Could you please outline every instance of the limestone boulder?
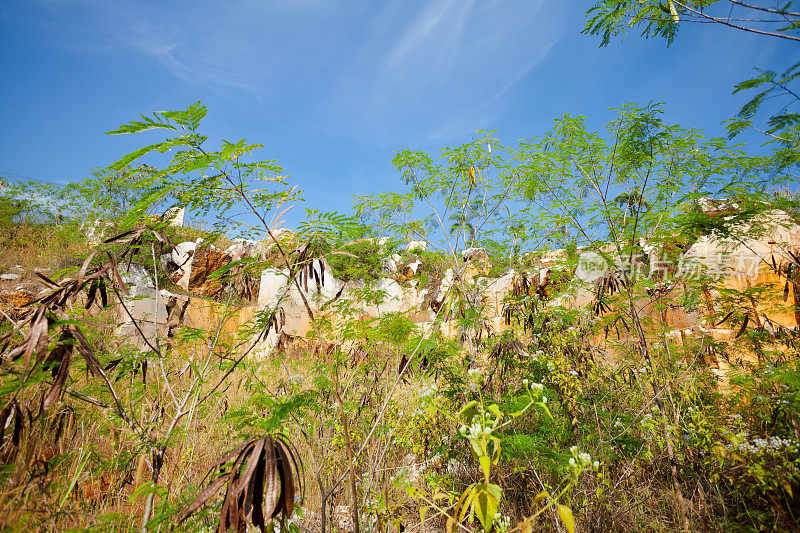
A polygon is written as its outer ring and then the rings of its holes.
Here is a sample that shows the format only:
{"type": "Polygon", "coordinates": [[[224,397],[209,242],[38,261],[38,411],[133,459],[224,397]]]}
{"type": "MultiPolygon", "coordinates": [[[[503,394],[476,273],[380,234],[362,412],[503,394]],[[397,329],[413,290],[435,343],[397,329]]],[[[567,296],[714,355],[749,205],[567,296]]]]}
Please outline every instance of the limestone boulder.
{"type": "Polygon", "coordinates": [[[404,259],[406,260],[401,259],[397,264],[397,279],[400,283],[404,283],[418,275],[421,271],[423,265],[421,259],[415,255],[410,255],[404,259]]]}
{"type": "MultiPolygon", "coordinates": [[[[756,286],[762,289],[762,297],[757,304],[758,310],[767,314],[771,320],[785,327],[800,326],[800,314],[795,311],[796,302],[800,302],[800,294],[795,294],[793,283],[789,283],[788,299],[783,300],[783,291],[786,285],[785,271],[787,265],[794,263],[794,258],[800,256],[800,228],[786,212],[776,210],[761,215],[749,222],[734,226],[731,236],[725,237],[713,234],[701,237],[685,253],[678,268],[678,274],[689,279],[703,275],[717,282],[718,286],[743,291],[756,286]]],[[[713,312],[721,311],[715,307],[718,291],[711,290],[713,312]]],[[[722,215],[729,213],[723,209],[722,215]]]]}
{"type": "Polygon", "coordinates": [[[175,246],[171,253],[171,259],[179,268],[191,263],[190,262],[195,250],[202,241],[202,239],[198,239],[199,242],[182,242],[175,246]]]}
{"type": "Polygon", "coordinates": [[[154,288],[136,285],[129,288],[129,295],[124,297],[117,312],[118,320],[121,323],[126,323],[135,320],[138,322],[155,322],[158,324],[162,324],[166,322],[167,317],[166,304],[154,288]]]}
{"type": "Polygon", "coordinates": [[[424,289],[417,289],[416,284],[402,285],[392,278],[382,278],[369,283],[361,281],[351,282],[348,287],[349,291],[345,296],[350,299],[366,314],[372,317],[380,317],[390,313],[406,313],[412,315],[419,311],[428,292],[424,289]],[[368,293],[374,298],[360,298],[361,293],[368,293]]]}
{"type": "Polygon", "coordinates": [[[259,308],[274,308],[278,303],[286,295],[289,272],[288,269],[281,269],[269,268],[262,272],[260,280],[259,295],[257,303],[259,308]]]}
{"type": "Polygon", "coordinates": [[[385,273],[394,274],[398,273],[398,265],[396,261],[391,257],[386,258],[382,259],[381,264],[382,269],[385,273]]]}
{"type": "Polygon", "coordinates": [[[130,286],[154,289],[154,283],[152,278],[148,272],[141,265],[134,263],[124,265],[120,268],[120,272],[123,282],[130,286]]]}
{"type": "Polygon", "coordinates": [[[176,206],[171,208],[166,211],[164,215],[164,219],[168,222],[170,226],[177,227],[183,227],[185,218],[185,207],[176,206]]]}
{"type": "Polygon", "coordinates": [[[480,261],[489,262],[489,254],[485,248],[471,247],[472,248],[467,248],[462,251],[462,257],[465,262],[474,261],[480,261]]]}
{"type": "Polygon", "coordinates": [[[408,277],[412,277],[417,275],[422,267],[422,263],[420,259],[416,258],[405,266],[406,272],[408,277]]]}
{"type": "Polygon", "coordinates": [[[230,263],[233,259],[230,254],[219,250],[212,245],[202,247],[203,239],[199,239],[194,242],[184,242],[177,245],[171,252],[171,263],[178,266],[171,276],[174,283],[181,288],[199,296],[217,296],[221,291],[223,286],[220,280],[212,276],[216,271],[230,263]]]}
{"type": "Polygon", "coordinates": [[[512,269],[499,278],[487,278],[483,277],[475,279],[475,286],[482,295],[482,302],[484,305],[483,315],[488,318],[497,317],[501,317],[504,308],[506,299],[511,293],[514,287],[514,283],[519,275],[512,269]]]}
{"type": "Polygon", "coordinates": [[[488,252],[485,248],[476,248],[468,248],[462,251],[462,257],[465,263],[464,269],[462,275],[463,279],[468,281],[481,276],[488,276],[492,265],[488,252]]]}
{"type": "Polygon", "coordinates": [[[278,309],[282,332],[289,335],[302,337],[307,335],[312,325],[308,307],[315,317],[328,316],[336,321],[334,301],[348,301],[352,310],[360,312],[363,317],[380,317],[390,313],[408,313],[412,320],[422,317],[425,321],[430,319],[430,315],[421,311],[428,291],[418,289],[413,281],[403,286],[396,279],[382,278],[373,281],[357,280],[346,282],[335,278],[324,260],[312,262],[309,271],[298,277],[297,282],[289,280],[289,270],[269,269],[262,272],[259,292],[258,307],[262,309],[278,309]]]}
{"type": "Polygon", "coordinates": [[[800,250],[800,228],[786,212],[776,210],[759,216],[751,222],[734,227],[731,237],[724,237],[713,234],[701,237],[689,248],[684,256],[684,274],[691,275],[692,263],[699,264],[705,267],[707,274],[728,278],[738,278],[733,283],[740,286],[744,278],[757,279],[762,270],[769,270],[772,265],[783,265],[793,262],[792,254],[797,255],[800,250]]]}
{"type": "Polygon", "coordinates": [[[547,306],[568,309],[586,309],[595,299],[595,291],[593,286],[583,285],[578,286],[573,286],[547,301],[547,306]]]}
{"type": "Polygon", "coordinates": [[[160,271],[165,272],[172,272],[173,268],[172,257],[171,251],[170,253],[163,254],[159,257],[157,266],[160,271]]]}
{"type": "Polygon", "coordinates": [[[422,251],[426,251],[427,247],[427,241],[413,240],[407,243],[406,250],[408,252],[422,251]]]}
{"type": "Polygon", "coordinates": [[[81,225],[81,229],[84,233],[87,241],[92,247],[102,242],[105,237],[106,232],[114,225],[110,220],[104,220],[100,218],[95,219],[87,222],[85,222],[81,225]]]}
{"type": "Polygon", "coordinates": [[[542,255],[537,262],[543,267],[548,267],[553,266],[558,264],[562,264],[568,260],[568,254],[566,249],[557,249],[553,250],[549,250],[542,255]]]}
{"type": "Polygon", "coordinates": [[[435,307],[440,307],[444,302],[455,280],[455,275],[452,268],[448,268],[441,280],[438,288],[432,298],[432,301],[435,307]]]}
{"type": "Polygon", "coordinates": [[[235,239],[235,243],[228,248],[223,252],[231,256],[231,261],[238,261],[247,258],[259,258],[263,248],[263,244],[257,241],[241,239],[235,239]]]}
{"type": "Polygon", "coordinates": [[[189,274],[188,287],[189,292],[199,296],[216,296],[222,291],[223,285],[220,279],[214,276],[215,272],[229,264],[231,261],[231,256],[222,251],[218,250],[212,247],[196,249],[193,255],[189,274]]]}
{"type": "Polygon", "coordinates": [[[122,301],[116,304],[117,327],[116,333],[119,338],[143,351],[151,350],[150,345],[155,346],[156,336],[163,339],[170,338],[174,333],[174,329],[182,324],[182,311],[188,300],[187,296],[176,295],[164,290],[156,291],[152,288],[140,284],[131,286],[128,296],[123,296],[122,301]]]}
{"type": "Polygon", "coordinates": [[[330,268],[325,260],[315,260],[297,279],[297,283],[289,280],[289,270],[268,269],[262,273],[259,295],[259,308],[270,308],[279,304],[279,312],[281,317],[282,329],[286,334],[297,336],[305,336],[311,328],[311,320],[309,316],[308,307],[315,316],[320,315],[329,303],[344,296],[346,283],[334,277],[330,268]]]}
{"type": "Polygon", "coordinates": [[[183,242],[175,246],[171,253],[171,261],[178,267],[172,275],[173,281],[184,290],[188,290],[190,276],[191,274],[192,259],[196,250],[202,239],[198,239],[199,242],[183,242]]]}

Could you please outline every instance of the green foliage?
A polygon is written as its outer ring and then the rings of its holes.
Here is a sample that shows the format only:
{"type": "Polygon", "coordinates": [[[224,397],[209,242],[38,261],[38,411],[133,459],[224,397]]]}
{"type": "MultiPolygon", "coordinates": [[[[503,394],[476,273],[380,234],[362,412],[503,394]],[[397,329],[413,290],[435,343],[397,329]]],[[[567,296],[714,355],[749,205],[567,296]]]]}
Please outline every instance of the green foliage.
{"type": "Polygon", "coordinates": [[[332,245],[325,244],[320,246],[321,250],[332,270],[334,277],[343,281],[360,280],[372,281],[381,277],[381,247],[377,243],[369,241],[351,243],[334,248],[332,245]]]}
{"type": "Polygon", "coordinates": [[[460,246],[470,244],[495,230],[506,211],[505,206],[509,199],[508,192],[501,189],[501,179],[508,166],[503,154],[503,149],[490,132],[478,132],[476,139],[457,147],[443,149],[440,158],[436,159],[424,152],[407,148],[397,152],[392,162],[408,188],[402,193],[384,193],[356,198],[356,213],[382,234],[394,235],[399,240],[426,238],[435,249],[453,255],[460,252],[460,246]]]}
{"type": "Polygon", "coordinates": [[[68,184],[58,193],[59,199],[73,216],[83,219],[100,218],[108,220],[115,220],[121,218],[144,197],[153,192],[140,182],[130,179],[135,170],[130,167],[123,167],[119,169],[94,169],[92,177],[81,181],[68,184]]]}
{"type": "Polygon", "coordinates": [[[404,315],[399,313],[393,313],[382,317],[379,321],[379,326],[381,337],[396,345],[403,345],[416,330],[416,325],[404,315]]]}
{"type": "Polygon", "coordinates": [[[733,29],[782,39],[799,40],[797,36],[800,20],[800,16],[793,7],[794,2],[788,2],[772,7],[768,7],[754,3],[714,0],[640,0],[597,0],[587,13],[587,20],[582,33],[601,36],[601,46],[607,46],[612,38],[620,36],[629,28],[641,29],[641,35],[646,38],[656,37],[665,39],[668,45],[672,44],[682,24],[691,23],[717,24],[733,29]]]}
{"type": "MultiPolygon", "coordinates": [[[[613,37],[617,37],[629,27],[641,26],[641,35],[647,37],[663,37],[670,45],[676,36],[680,22],[680,16],[674,1],[670,0],[666,3],[658,1],[635,2],[628,0],[603,0],[596,3],[587,13],[588,20],[582,33],[601,36],[601,46],[607,46],[613,37]]],[[[697,5],[702,2],[692,2],[697,5]]]]}
{"type": "MultiPolygon", "coordinates": [[[[766,37],[800,42],[800,14],[791,1],[769,7],[755,3],[713,0],[668,1],[654,0],[637,1],[625,0],[599,0],[588,11],[583,33],[601,36],[601,46],[607,46],[613,38],[621,35],[629,28],[640,28],[642,37],[663,37],[668,45],[672,44],[681,25],[688,23],[713,24],[766,37]]],[[[756,68],[757,76],[741,82],[734,87],[733,94],[743,91],[755,91],[755,95],[746,102],[735,117],[727,121],[728,136],[732,139],[751,127],[768,136],[768,141],[777,147],[773,157],[783,168],[798,165],[798,147],[800,143],[800,115],[797,111],[798,101],[797,81],[800,74],[800,63],[794,62],[782,73],[756,68]],[[755,117],[759,113],[767,109],[766,125],[756,125],[755,117]]]]}
{"type": "MultiPolygon", "coordinates": [[[[0,446],[12,509],[52,503],[45,490],[30,491],[36,482],[53,491],[60,528],[78,508],[96,528],[120,520],[124,513],[105,513],[95,520],[88,504],[71,502],[87,477],[140,470],[125,490],[127,505],[145,529],[173,527],[189,501],[209,503],[210,511],[193,508],[185,527],[206,530],[221,509],[223,527],[259,493],[266,470],[287,497],[278,506],[290,515],[294,497],[275,472],[291,475],[287,448],[263,446],[275,433],[298,445],[314,492],[306,501],[324,524],[329,508],[350,508],[350,517],[375,530],[401,529],[418,516],[448,530],[532,531],[556,520],[567,530],[767,529],[790,525],[800,489],[800,449],[797,440],[800,382],[794,333],[740,324],[757,300],[769,299],[766,288],[740,291],[713,285],[707,275],[685,280],[668,268],[660,278],[634,271],[654,255],[673,264],[690,244],[709,234],[739,242],[760,232],[763,215],[777,208],[796,209],[796,201],[770,192],[795,184],[784,158],[751,156],[729,143],[665,121],[661,104],[623,106],[603,131],[589,129],[586,118],[564,115],[543,135],[506,148],[489,132],[434,156],[406,147],[392,161],[406,188],[356,199],[356,216],[309,210],[291,247],[272,250],[293,283],[324,255],[335,277],[350,282],[381,277],[381,262],[405,240],[423,240],[430,249],[400,254],[404,261],[419,257],[423,266],[402,288],[429,289],[423,309],[371,318],[365,310],[385,300],[369,284],[349,283],[348,297],[325,303],[320,313],[305,309],[310,327],[302,339],[278,330],[287,308],[262,309],[248,323],[227,329],[223,321],[247,315],[222,304],[212,332],[184,326],[143,353],[113,339],[111,317],[82,311],[87,291],[125,291],[112,272],[126,260],[152,268],[169,241],[199,236],[147,216],[161,203],[172,203],[214,220],[217,230],[271,239],[289,202],[299,198],[274,161],[254,161],[257,144],[224,141],[214,150],[199,129],[207,109],[198,103],[183,111],[160,112],[123,125],[111,134],[167,134],[165,139],[132,152],[90,180],[62,189],[28,189],[2,199],[0,223],[20,221],[36,198],[62,191],[63,212],[37,215],[51,225],[75,204],[118,221],[131,232],[97,249],[104,252],[68,268],[75,298],[49,298],[58,304],[29,325],[3,322],[11,355],[0,378],[4,433],[0,446]],[[735,343],[712,342],[706,333],[717,317],[703,317],[697,338],[675,337],[667,310],[696,311],[712,288],[718,304],[742,332],[735,343]],[[51,419],[41,416],[57,396],[94,429],[89,445],[52,452],[51,419]],[[513,281],[493,301],[469,276],[461,248],[475,244],[489,250],[492,277],[515,268],[513,281]],[[745,363],[724,354],[735,375],[727,392],[703,363],[725,347],[754,353],[760,361],[745,363]],[[608,268],[591,284],[574,276],[585,251],[600,253],[608,268]],[[16,458],[47,454],[59,477],[53,488],[16,458]],[[232,499],[212,501],[222,482],[202,475],[222,468],[232,499]],[[86,346],[57,331],[65,326],[85,328],[86,346]],[[89,266],[102,282],[80,285],[89,266]],[[17,432],[39,445],[26,449],[17,432]],[[263,349],[265,339],[277,341],[275,351],[263,349]],[[72,363],[70,346],[85,358],[72,363]],[[543,250],[562,247],[542,261],[543,250]],[[162,165],[138,164],[148,156],[162,165]],[[395,240],[379,246],[383,234],[395,240]]],[[[679,25],[701,4],[608,1],[596,5],[587,32],[603,34],[604,44],[627,24],[644,24],[645,34],[673,39],[679,25]]],[[[738,90],[773,88],[780,77],[763,72],[738,90]]],[[[788,114],[774,121],[772,135],[797,126],[788,114]]],[[[750,121],[767,95],[750,104],[742,119],[750,121]]],[[[17,523],[30,523],[28,511],[20,511],[17,523]]],[[[252,260],[251,273],[267,265],[252,260]]],[[[227,276],[244,264],[225,266],[227,276]]]]}
{"type": "Polygon", "coordinates": [[[800,101],[797,88],[800,77],[800,63],[795,63],[782,73],[757,69],[758,75],[735,86],[733,94],[743,91],[757,91],[754,96],[744,104],[736,116],[727,122],[727,128],[730,139],[750,128],[758,129],[769,137],[768,143],[776,146],[774,157],[782,167],[796,166],[800,160],[797,155],[800,144],[800,113],[797,112],[800,101]],[[778,109],[767,118],[765,126],[760,127],[754,126],[756,115],[764,108],[769,106],[773,110],[778,109]]]}
{"type": "Polygon", "coordinates": [[[143,165],[133,169],[125,175],[137,187],[149,192],[132,207],[122,222],[123,228],[127,228],[139,221],[152,206],[170,196],[174,197],[179,205],[201,216],[214,215],[217,219],[216,226],[234,234],[238,233],[262,235],[268,230],[267,213],[285,202],[299,199],[295,189],[286,187],[285,178],[280,175],[282,169],[273,160],[261,161],[251,159],[252,153],[263,145],[249,144],[244,140],[234,142],[224,141],[217,150],[209,150],[205,145],[208,136],[199,133],[200,123],[208,110],[198,102],[183,111],[157,112],[151,118],[142,116],[142,121],[134,121],[108,133],[113,135],[140,133],[153,129],[161,129],[174,132],[174,136],[135,151],[109,166],[110,171],[119,172],[153,151],[164,154],[175,151],[168,164],[160,169],[143,165]],[[227,211],[242,205],[249,209],[262,225],[255,229],[244,221],[226,216],[227,211]]]}
{"type": "Polygon", "coordinates": [[[4,242],[9,245],[13,241],[18,228],[23,224],[25,216],[28,210],[27,202],[10,192],[8,184],[4,183],[0,183],[0,233],[4,242]]]}

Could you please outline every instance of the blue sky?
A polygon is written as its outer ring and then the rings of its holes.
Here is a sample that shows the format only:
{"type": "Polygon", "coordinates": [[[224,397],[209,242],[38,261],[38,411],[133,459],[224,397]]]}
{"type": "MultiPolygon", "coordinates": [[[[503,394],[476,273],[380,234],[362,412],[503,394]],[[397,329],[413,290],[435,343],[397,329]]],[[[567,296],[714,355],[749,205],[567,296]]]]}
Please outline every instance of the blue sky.
{"type": "Polygon", "coordinates": [[[395,188],[399,180],[388,161],[403,146],[432,150],[469,140],[476,129],[494,129],[506,144],[543,134],[562,113],[585,114],[598,129],[613,117],[609,109],[627,102],[666,101],[666,119],[716,135],[724,133],[720,122],[736,113],[747,95],[731,95],[732,85],[752,75],[752,67],[782,68],[797,58],[797,45],[708,25],[685,28],[670,49],[660,40],[642,40],[635,32],[601,50],[598,38],[580,34],[590,1],[478,0],[393,1],[255,0],[215,2],[11,0],[0,4],[0,55],[4,80],[0,85],[0,175],[63,182],[88,176],[91,168],[105,165],[145,142],[144,138],[108,136],[103,133],[146,112],[182,108],[199,99],[210,108],[204,126],[212,140],[244,138],[263,143],[262,158],[277,159],[305,193],[307,207],[348,212],[353,195],[395,188]]]}

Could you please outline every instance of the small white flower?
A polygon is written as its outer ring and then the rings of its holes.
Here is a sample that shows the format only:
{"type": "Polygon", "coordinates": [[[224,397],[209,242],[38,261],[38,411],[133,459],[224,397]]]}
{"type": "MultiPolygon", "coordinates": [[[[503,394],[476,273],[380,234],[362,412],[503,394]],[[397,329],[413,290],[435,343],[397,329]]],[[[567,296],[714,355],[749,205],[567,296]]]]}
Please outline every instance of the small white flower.
{"type": "Polygon", "coordinates": [[[478,383],[482,381],[483,377],[481,370],[476,368],[472,368],[468,370],[468,379],[474,383],[478,383]]]}
{"type": "Polygon", "coordinates": [[[437,389],[435,385],[432,386],[424,390],[420,395],[420,399],[424,399],[422,400],[428,399],[435,395],[437,391],[437,389]]]}

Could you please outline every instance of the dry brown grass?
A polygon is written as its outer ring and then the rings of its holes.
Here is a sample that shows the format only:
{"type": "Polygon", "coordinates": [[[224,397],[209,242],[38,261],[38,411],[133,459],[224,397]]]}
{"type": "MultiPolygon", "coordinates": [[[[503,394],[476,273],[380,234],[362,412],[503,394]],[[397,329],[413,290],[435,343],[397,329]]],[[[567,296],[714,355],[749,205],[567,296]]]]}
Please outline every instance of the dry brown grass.
{"type": "Polygon", "coordinates": [[[17,226],[12,234],[7,233],[0,237],[0,241],[3,252],[0,256],[0,270],[5,273],[13,271],[15,266],[19,266],[26,275],[32,275],[35,268],[46,269],[56,271],[69,266],[80,265],[80,257],[88,253],[89,244],[82,236],[78,223],[72,222],[60,225],[38,224],[33,225],[27,224],[17,226]]]}

